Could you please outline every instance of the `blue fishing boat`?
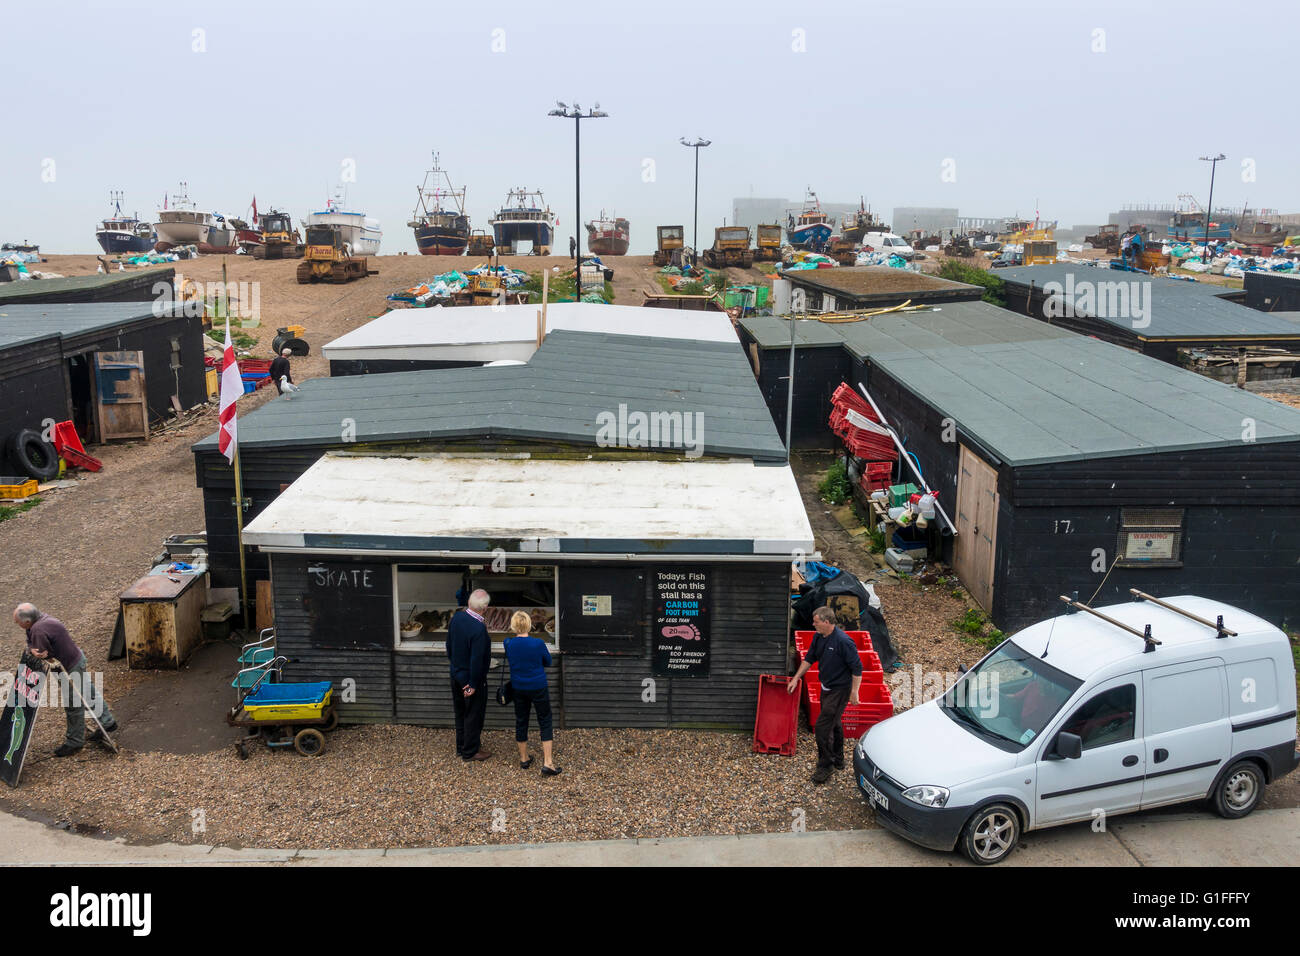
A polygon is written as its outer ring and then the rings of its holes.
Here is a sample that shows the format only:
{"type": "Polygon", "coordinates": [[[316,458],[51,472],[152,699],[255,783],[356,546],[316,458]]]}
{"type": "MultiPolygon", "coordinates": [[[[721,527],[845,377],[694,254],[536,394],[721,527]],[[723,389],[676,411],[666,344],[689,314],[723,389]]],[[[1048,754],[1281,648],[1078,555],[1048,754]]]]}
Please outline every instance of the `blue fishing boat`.
{"type": "Polygon", "coordinates": [[[116,191],[109,194],[114,206],[114,215],[100,222],[96,232],[96,238],[105,253],[113,254],[146,252],[153,248],[156,238],[153,226],[148,222],[142,221],[135,217],[122,216],[121,208],[122,192],[116,191]]]}
{"type": "Polygon", "coordinates": [[[834,221],[821,210],[819,201],[814,193],[808,188],[803,208],[797,217],[793,214],[788,215],[787,235],[792,248],[821,252],[827,248],[834,226],[834,221]]]}

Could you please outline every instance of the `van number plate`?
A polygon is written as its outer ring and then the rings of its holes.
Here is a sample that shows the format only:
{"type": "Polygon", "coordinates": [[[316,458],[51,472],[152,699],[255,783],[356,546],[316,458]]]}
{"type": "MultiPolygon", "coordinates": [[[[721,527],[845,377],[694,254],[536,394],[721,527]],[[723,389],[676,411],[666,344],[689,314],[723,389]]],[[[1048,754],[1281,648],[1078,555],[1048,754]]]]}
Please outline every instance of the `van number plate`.
{"type": "Polygon", "coordinates": [[[870,801],[881,806],[882,809],[889,810],[889,798],[869,783],[864,775],[859,775],[859,783],[865,794],[870,801]]]}

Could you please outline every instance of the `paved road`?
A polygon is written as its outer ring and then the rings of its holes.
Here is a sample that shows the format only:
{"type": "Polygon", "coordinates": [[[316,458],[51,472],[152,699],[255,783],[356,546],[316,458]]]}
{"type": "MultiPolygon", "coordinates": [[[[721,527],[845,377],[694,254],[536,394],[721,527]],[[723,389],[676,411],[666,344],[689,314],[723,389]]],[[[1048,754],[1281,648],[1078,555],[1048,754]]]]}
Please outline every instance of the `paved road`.
{"type": "MultiPolygon", "coordinates": [[[[6,814],[0,814],[0,863],[8,865],[308,865],[529,866],[585,865],[600,866],[810,865],[877,866],[970,866],[962,856],[919,849],[881,830],[762,834],[744,836],[430,849],[318,850],[230,849],[188,845],[134,846],[72,834],[6,814]]],[[[1085,865],[1106,867],[1237,865],[1293,866],[1300,858],[1300,809],[1258,811],[1241,821],[1225,821],[1205,813],[1131,817],[1111,824],[1106,833],[1094,833],[1088,824],[1058,828],[1024,838],[1020,849],[1004,865],[1043,866],[1085,865]]]]}

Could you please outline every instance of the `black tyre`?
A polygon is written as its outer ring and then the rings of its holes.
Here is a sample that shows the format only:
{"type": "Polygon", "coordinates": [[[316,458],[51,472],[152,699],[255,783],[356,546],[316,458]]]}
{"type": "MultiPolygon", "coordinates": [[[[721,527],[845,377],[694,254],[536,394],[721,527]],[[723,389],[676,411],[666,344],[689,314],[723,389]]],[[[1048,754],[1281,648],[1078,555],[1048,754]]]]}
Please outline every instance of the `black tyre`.
{"type": "Polygon", "coordinates": [[[1211,797],[1211,802],[1216,813],[1224,818],[1235,819],[1246,816],[1254,810],[1262,797],[1265,785],[1264,773],[1254,761],[1242,760],[1231,766],[1220,778],[1211,797]]]}
{"type": "Polygon", "coordinates": [[[282,340],[276,351],[277,355],[281,349],[288,347],[294,356],[306,356],[310,354],[310,346],[308,342],[302,339],[295,337],[289,337],[282,340]]]}
{"type": "Polygon", "coordinates": [[[238,756],[241,760],[248,760],[249,754],[247,742],[242,741],[235,744],[236,749],[238,756]]]}
{"type": "Polygon", "coordinates": [[[336,710],[331,709],[330,713],[326,720],[326,723],[322,725],[320,729],[324,732],[329,732],[337,728],[339,721],[338,714],[336,710]]]}
{"type": "Polygon", "coordinates": [[[325,738],[323,733],[315,728],[304,728],[298,732],[294,738],[294,748],[302,755],[311,757],[319,755],[325,748],[325,738]]]}
{"type": "Polygon", "coordinates": [[[988,865],[1000,862],[1008,856],[1018,843],[1021,825],[1016,810],[1009,805],[1000,803],[983,807],[970,819],[962,833],[959,843],[963,853],[973,862],[980,865],[988,865]]]}
{"type": "Polygon", "coordinates": [[[27,475],[43,482],[57,477],[59,468],[59,457],[53,445],[42,438],[41,433],[33,429],[22,429],[10,436],[7,446],[8,457],[27,475]]]}

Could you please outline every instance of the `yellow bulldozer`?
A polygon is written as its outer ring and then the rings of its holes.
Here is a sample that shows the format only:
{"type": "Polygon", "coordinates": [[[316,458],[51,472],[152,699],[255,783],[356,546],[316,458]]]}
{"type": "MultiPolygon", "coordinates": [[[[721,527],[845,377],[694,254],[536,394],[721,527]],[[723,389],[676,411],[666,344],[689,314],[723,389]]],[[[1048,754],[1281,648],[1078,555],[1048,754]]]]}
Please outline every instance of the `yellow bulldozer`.
{"type": "Polygon", "coordinates": [[[263,243],[253,249],[254,258],[266,259],[301,258],[304,254],[304,247],[300,240],[298,230],[293,228],[290,214],[273,210],[259,216],[259,225],[262,233],[263,243]]]}
{"type": "Polygon", "coordinates": [[[781,260],[782,228],[779,224],[758,224],[756,228],[756,247],[753,257],[755,261],[770,261],[775,262],[781,260]]]}
{"type": "Polygon", "coordinates": [[[340,230],[330,225],[308,225],[304,258],[297,268],[297,281],[301,284],[322,281],[343,283],[377,273],[377,270],[369,270],[367,258],[349,255],[340,230]]]}
{"type": "Polygon", "coordinates": [[[732,266],[742,268],[750,268],[754,261],[754,252],[750,248],[750,237],[749,228],[742,226],[723,226],[715,229],[715,240],[713,246],[703,252],[705,265],[714,269],[732,266]]]}
{"type": "Polygon", "coordinates": [[[671,264],[674,253],[680,254],[684,244],[684,227],[680,225],[657,226],[657,248],[652,258],[653,263],[657,266],[663,267],[671,264]]]}

